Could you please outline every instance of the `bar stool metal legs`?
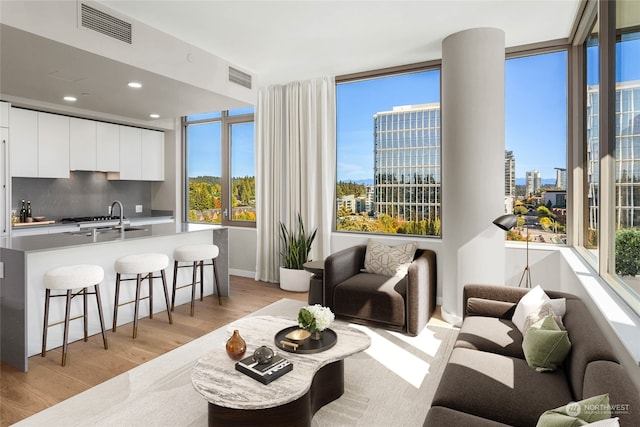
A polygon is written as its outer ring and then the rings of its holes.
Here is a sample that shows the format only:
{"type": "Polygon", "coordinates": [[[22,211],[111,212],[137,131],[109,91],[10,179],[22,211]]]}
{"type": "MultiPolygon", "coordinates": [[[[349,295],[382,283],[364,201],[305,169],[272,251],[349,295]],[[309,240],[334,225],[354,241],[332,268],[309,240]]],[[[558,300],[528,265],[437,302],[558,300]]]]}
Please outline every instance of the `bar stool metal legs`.
{"type": "Polygon", "coordinates": [[[214,281],[219,305],[221,305],[220,287],[216,262],[219,253],[219,249],[216,245],[204,244],[198,245],[188,245],[176,248],[174,251],[174,263],[171,310],[172,312],[175,308],[176,290],[191,286],[191,300],[190,315],[194,317],[195,307],[196,284],[200,283],[200,301],[203,301],[204,287],[204,266],[209,265],[213,265],[214,281]],[[191,282],[181,286],[177,285],[178,270],[181,268],[192,268],[192,277],[191,282]],[[203,261],[211,259],[211,263],[206,263],[203,261]],[[188,265],[180,265],[179,262],[188,263],[188,265]],[[199,269],[199,280],[197,279],[199,269]]]}
{"type": "Polygon", "coordinates": [[[173,323],[169,302],[169,295],[166,280],[165,269],[168,264],[168,257],[163,254],[141,254],[121,257],[116,262],[116,285],[114,311],[112,331],[116,333],[117,325],[117,316],[119,306],[134,303],[134,309],[133,330],[132,337],[136,339],[138,328],[139,304],[141,299],[149,299],[149,318],[153,320],[153,278],[162,278],[163,289],[165,296],[166,309],[168,316],[169,324],[173,323]],[[129,281],[136,280],[135,300],[122,303],[119,302],[120,296],[120,286],[122,281],[129,281]],[[141,298],[141,289],[143,280],[148,280],[149,292],[149,296],[141,298]],[[122,274],[135,275],[135,278],[122,278],[122,274]],[[159,271],[160,275],[153,276],[155,271],[159,271]]]}
{"type": "Polygon", "coordinates": [[[88,341],[88,295],[92,294],[96,296],[96,300],[104,348],[108,350],[108,345],[105,328],[99,286],[98,282],[103,280],[104,273],[101,267],[89,265],[77,265],[56,268],[48,271],[44,276],[45,294],[45,302],[42,349],[41,356],[46,356],[48,328],[55,325],[64,324],[62,353],[62,366],[66,365],[70,321],[83,317],[84,341],[88,341]],[[66,302],[65,307],[65,317],[63,321],[49,324],[50,298],[64,297],[66,302]],[[83,315],[71,318],[71,305],[72,299],[81,294],[83,298],[83,315]],[[67,290],[64,294],[52,294],[50,290],[67,290]],[[93,284],[94,292],[89,292],[87,288],[93,284]],[[81,288],[77,293],[73,293],[72,289],[81,288]]]}

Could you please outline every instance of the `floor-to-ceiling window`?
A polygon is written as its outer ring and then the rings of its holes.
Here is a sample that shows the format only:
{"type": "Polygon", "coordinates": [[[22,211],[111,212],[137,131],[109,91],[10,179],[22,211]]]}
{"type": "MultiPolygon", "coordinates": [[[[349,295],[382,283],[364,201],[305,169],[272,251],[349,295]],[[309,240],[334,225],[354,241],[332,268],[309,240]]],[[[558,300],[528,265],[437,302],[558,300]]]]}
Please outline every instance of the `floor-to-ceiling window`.
{"type": "Polygon", "coordinates": [[[337,104],[337,147],[336,230],[379,233],[392,233],[431,236],[440,236],[441,205],[440,112],[440,70],[436,67],[420,71],[404,72],[377,77],[363,76],[338,83],[336,88],[337,104]]]}
{"type": "Polygon", "coordinates": [[[188,116],[183,121],[184,130],[185,170],[186,183],[185,196],[186,219],[190,222],[214,223],[241,226],[255,226],[256,215],[255,208],[255,176],[253,107],[241,109],[188,116]]]}
{"type": "Polygon", "coordinates": [[[518,225],[507,233],[507,239],[560,244],[566,243],[567,199],[567,65],[568,57],[566,49],[534,54],[519,54],[507,59],[505,65],[505,210],[518,216],[518,225]]]}

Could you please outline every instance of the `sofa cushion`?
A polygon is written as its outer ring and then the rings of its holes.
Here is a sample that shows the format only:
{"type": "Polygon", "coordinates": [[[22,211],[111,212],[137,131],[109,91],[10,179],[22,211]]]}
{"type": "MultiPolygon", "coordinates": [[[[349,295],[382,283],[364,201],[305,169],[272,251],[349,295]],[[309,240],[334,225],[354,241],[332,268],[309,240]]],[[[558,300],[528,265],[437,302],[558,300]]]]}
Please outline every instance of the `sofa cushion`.
{"type": "Polygon", "coordinates": [[[573,399],[563,369],[542,374],[531,369],[524,360],[492,353],[460,348],[454,348],[435,395],[432,406],[442,406],[506,424],[517,426],[531,426],[535,424],[542,413],[551,408],[555,408],[567,403],[573,399]]]}
{"type": "Polygon", "coordinates": [[[528,365],[539,372],[552,371],[556,370],[563,361],[571,348],[571,343],[569,339],[567,331],[561,330],[554,319],[552,314],[532,325],[527,331],[523,340],[523,349],[528,365]]]}
{"type": "Polygon", "coordinates": [[[557,408],[546,411],[541,415],[535,427],[567,427],[580,426],[599,421],[608,419],[612,416],[609,407],[609,399],[608,394],[604,394],[576,402],[570,402],[557,408]]]}
{"type": "Polygon", "coordinates": [[[583,388],[585,373],[588,364],[594,361],[602,360],[617,361],[612,349],[604,335],[584,303],[578,299],[567,298],[567,309],[563,321],[568,332],[572,343],[572,349],[564,363],[567,374],[575,399],[580,400],[584,399],[583,388]]]}
{"type": "Polygon", "coordinates": [[[395,246],[389,246],[369,238],[366,250],[364,264],[364,272],[386,276],[402,276],[406,275],[409,267],[414,258],[417,247],[416,243],[408,243],[395,246]]]}
{"type": "Polygon", "coordinates": [[[456,347],[478,350],[524,359],[524,355],[522,347],[522,342],[523,338],[521,334],[510,320],[496,318],[492,317],[472,316],[468,316],[462,325],[455,344],[456,347]]]}
{"type": "Polygon", "coordinates": [[[472,297],[467,299],[466,308],[465,312],[466,316],[486,316],[507,319],[511,319],[516,306],[516,304],[514,303],[472,297]]]}
{"type": "Polygon", "coordinates": [[[605,360],[588,363],[584,377],[583,392],[583,396],[586,398],[606,393],[608,393],[609,397],[611,413],[612,417],[619,417],[621,426],[628,426],[635,425],[640,419],[640,395],[637,390],[629,379],[629,375],[622,366],[617,363],[605,360]]]}
{"type": "Polygon", "coordinates": [[[424,423],[424,427],[441,427],[445,426],[468,427],[509,427],[508,425],[500,423],[448,408],[438,406],[430,408],[424,423]]]}
{"type": "Polygon", "coordinates": [[[404,296],[406,292],[406,285],[407,277],[389,277],[366,273],[360,273],[335,286],[333,306],[336,315],[348,316],[361,319],[401,326],[405,325],[405,305],[404,296]]]}

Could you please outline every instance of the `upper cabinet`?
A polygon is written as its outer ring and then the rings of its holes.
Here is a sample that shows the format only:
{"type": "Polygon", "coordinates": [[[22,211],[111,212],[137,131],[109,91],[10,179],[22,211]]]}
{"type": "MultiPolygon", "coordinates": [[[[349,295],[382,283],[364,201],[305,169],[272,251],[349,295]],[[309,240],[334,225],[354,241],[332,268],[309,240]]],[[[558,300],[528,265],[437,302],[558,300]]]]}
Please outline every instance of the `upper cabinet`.
{"type": "Polygon", "coordinates": [[[0,102],[0,127],[7,128],[9,127],[9,110],[10,106],[9,103],[5,102],[0,102]]]}
{"type": "Polygon", "coordinates": [[[11,176],[16,177],[38,177],[38,113],[34,111],[21,109],[12,108],[10,116],[10,132],[9,137],[11,142],[10,153],[10,166],[11,176]]]}
{"type": "Polygon", "coordinates": [[[96,130],[97,134],[96,148],[97,152],[97,171],[120,171],[120,126],[114,124],[98,122],[96,130]]]}
{"type": "Polygon", "coordinates": [[[70,133],[70,121],[69,117],[53,114],[40,112],[38,115],[38,177],[55,178],[70,178],[69,156],[70,150],[69,145],[70,141],[69,137],[70,133]]]}
{"type": "Polygon", "coordinates": [[[164,133],[162,132],[147,130],[142,130],[142,180],[159,181],[164,181],[164,133]]]}
{"type": "Polygon", "coordinates": [[[69,178],[69,117],[21,109],[12,108],[10,116],[10,133],[11,147],[10,164],[11,176],[21,177],[69,178]]]}
{"type": "Polygon", "coordinates": [[[70,118],[70,149],[69,162],[71,170],[76,170],[95,171],[97,166],[97,154],[96,145],[97,129],[95,121],[75,118],[70,118]]]}
{"type": "Polygon", "coordinates": [[[164,177],[164,133],[162,132],[77,118],[16,108],[12,108],[9,117],[11,146],[10,163],[11,177],[22,177],[70,178],[70,170],[77,170],[109,172],[109,179],[163,181],[164,177]]]}

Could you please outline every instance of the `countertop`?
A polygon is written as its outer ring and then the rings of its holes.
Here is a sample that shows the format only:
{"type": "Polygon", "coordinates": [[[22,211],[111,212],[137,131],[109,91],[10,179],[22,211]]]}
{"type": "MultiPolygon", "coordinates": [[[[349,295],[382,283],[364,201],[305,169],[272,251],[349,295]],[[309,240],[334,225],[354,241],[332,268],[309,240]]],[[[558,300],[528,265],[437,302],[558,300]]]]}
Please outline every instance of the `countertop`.
{"type": "Polygon", "coordinates": [[[107,244],[113,242],[119,242],[130,240],[172,235],[191,232],[227,228],[222,226],[210,224],[171,223],[153,224],[137,226],[133,220],[130,229],[126,231],[116,230],[101,231],[95,233],[90,230],[37,235],[8,237],[0,238],[0,247],[3,248],[27,252],[48,250],[86,245],[107,244]]]}

